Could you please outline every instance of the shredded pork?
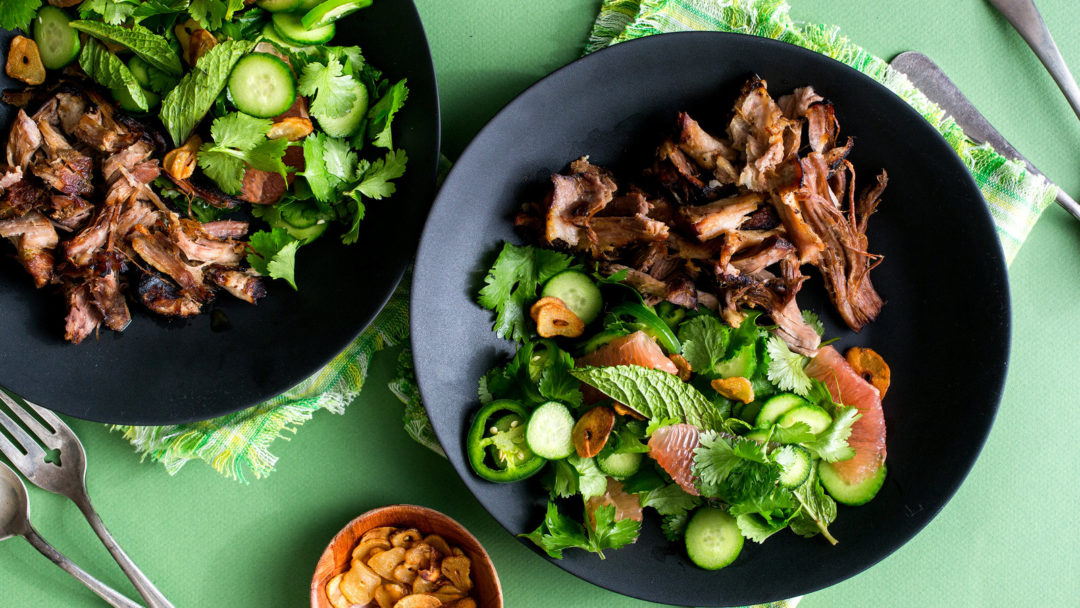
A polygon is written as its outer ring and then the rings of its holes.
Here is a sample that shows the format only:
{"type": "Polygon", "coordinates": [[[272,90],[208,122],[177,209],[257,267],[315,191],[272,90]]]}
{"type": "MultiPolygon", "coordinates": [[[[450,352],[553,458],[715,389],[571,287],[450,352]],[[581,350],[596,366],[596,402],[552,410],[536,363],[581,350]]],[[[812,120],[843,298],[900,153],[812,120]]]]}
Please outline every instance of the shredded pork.
{"type": "Polygon", "coordinates": [[[658,145],[652,166],[640,178],[623,180],[582,158],[570,164],[568,171],[552,175],[552,187],[545,201],[526,204],[514,222],[543,245],[590,254],[607,274],[619,273],[651,303],[665,301],[691,308],[705,306],[718,311],[729,324],[740,324],[746,307],[764,311],[777,326],[777,332],[794,351],[813,356],[821,339],[804,318],[795,298],[806,278],[801,269],[808,264],[817,268],[833,303],[847,325],[857,331],[879,315],[883,302],[868,276],[882,257],[868,252],[867,219],[876,209],[888,178],[883,170],[870,187],[857,194],[854,168],[847,159],[854,147],[851,137],[841,140],[835,108],[811,87],[802,87],[774,101],[765,81],[755,76],[746,82],[722,131],[710,132],[686,113],[678,113],[672,136],[658,145]]]}

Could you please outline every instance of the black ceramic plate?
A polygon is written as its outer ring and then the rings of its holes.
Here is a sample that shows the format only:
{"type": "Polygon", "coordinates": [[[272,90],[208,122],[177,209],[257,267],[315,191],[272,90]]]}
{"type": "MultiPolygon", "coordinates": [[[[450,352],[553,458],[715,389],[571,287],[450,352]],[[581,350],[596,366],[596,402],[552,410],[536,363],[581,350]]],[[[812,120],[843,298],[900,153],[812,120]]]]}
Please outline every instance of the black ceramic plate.
{"type": "Polygon", "coordinates": [[[744,605],[801,595],[841,581],[876,563],[913,537],[944,506],[971,468],[993,421],[1005,377],[1009,338],[1008,286],[1000,247],[983,200],[957,155],[917,113],[884,87],[844,65],[801,48],[761,38],[712,33],[686,33],[651,37],[602,50],[552,74],[511,102],[478,135],[458,161],[441,190],[425,228],[413,279],[412,340],[420,388],[432,423],[454,467],[477,498],[506,529],[515,534],[531,531],[542,521],[547,495],[536,480],[506,486],[483,481],[470,470],[463,449],[469,418],[477,408],[477,378],[514,350],[490,331],[494,316],[474,303],[481,280],[503,240],[518,242],[509,222],[520,201],[549,184],[549,175],[586,153],[594,163],[618,169],[641,162],[684,109],[714,132],[721,132],[740,86],[752,72],[763,76],[776,96],[808,83],[835,104],[842,132],[857,137],[853,159],[861,185],[884,167],[891,178],[880,211],[870,220],[870,249],[886,255],[873,280],[888,302],[880,318],[857,335],[847,330],[828,303],[816,274],[799,297],[803,308],[820,312],[830,336],[840,336],[840,346],[871,345],[891,364],[893,383],[884,405],[888,431],[888,482],[873,502],[860,508],[842,508],[831,529],[840,545],[783,532],[758,545],[748,542],[735,564],[713,573],[690,564],[681,545],[663,539],[656,517],[648,517],[637,544],[607,554],[607,559],[571,550],[557,565],[584,579],[617,592],[657,602],[699,606],[744,605]]]}
{"type": "MultiPolygon", "coordinates": [[[[329,234],[302,250],[297,269],[298,293],[279,280],[270,285],[270,293],[256,307],[222,295],[213,307],[227,317],[229,330],[214,331],[209,313],[184,321],[162,319],[133,304],[133,321],[123,333],[104,331],[76,346],[63,341],[64,302],[62,296],[47,289],[36,292],[6,246],[0,269],[0,383],[32,401],[72,416],[111,423],[166,424],[209,418],[247,407],[283,392],[311,375],[348,345],[375,317],[395,288],[409,262],[434,194],[440,135],[438,100],[433,67],[420,17],[411,1],[379,2],[339,23],[335,44],[359,44],[367,60],[384,71],[389,80],[408,78],[410,98],[395,119],[395,146],[408,152],[408,169],[392,199],[369,202],[357,244],[344,247],[336,234],[329,234]]],[[[6,105],[0,109],[4,134],[14,112],[6,105]]],[[[5,33],[0,46],[5,53],[11,33],[5,33]]],[[[12,88],[20,83],[4,79],[3,88],[12,88]]]]}

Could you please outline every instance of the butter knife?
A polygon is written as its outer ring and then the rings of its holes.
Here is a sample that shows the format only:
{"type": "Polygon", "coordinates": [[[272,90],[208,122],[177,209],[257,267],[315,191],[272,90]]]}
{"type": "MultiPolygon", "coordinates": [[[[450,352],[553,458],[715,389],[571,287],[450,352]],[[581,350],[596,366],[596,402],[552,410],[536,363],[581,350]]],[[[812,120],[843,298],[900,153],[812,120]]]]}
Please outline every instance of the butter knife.
{"type": "MultiPolygon", "coordinates": [[[[970,102],[940,68],[924,54],[910,51],[898,55],[889,63],[893,68],[905,74],[914,85],[949,114],[969,137],[980,143],[988,143],[999,153],[1011,159],[1024,163],[1029,171],[1050,180],[1009,143],[970,102]]],[[[1057,202],[1073,216],[1080,220],[1080,204],[1058,187],[1057,202]]]]}

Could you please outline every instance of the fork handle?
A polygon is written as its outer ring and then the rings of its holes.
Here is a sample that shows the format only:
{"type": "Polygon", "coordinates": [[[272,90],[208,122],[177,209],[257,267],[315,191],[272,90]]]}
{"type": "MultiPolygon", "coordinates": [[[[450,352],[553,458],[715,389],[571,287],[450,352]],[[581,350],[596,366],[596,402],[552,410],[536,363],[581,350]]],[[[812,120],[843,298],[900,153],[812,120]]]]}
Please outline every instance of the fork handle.
{"type": "Polygon", "coordinates": [[[97,579],[72,562],[41,537],[34,529],[30,528],[24,536],[32,546],[58,566],[67,572],[112,606],[119,608],[141,608],[141,606],[97,579]]]}
{"type": "Polygon", "coordinates": [[[89,497],[84,494],[73,498],[73,500],[114,559],[133,584],[139,593],[146,601],[149,608],[175,608],[142,572],[126,554],[106,528],[100,517],[92,506],[89,497]]]}
{"type": "Polygon", "coordinates": [[[989,0],[1001,12],[1030,46],[1056,82],[1076,114],[1080,118],[1080,90],[1033,0],[989,0]]]}

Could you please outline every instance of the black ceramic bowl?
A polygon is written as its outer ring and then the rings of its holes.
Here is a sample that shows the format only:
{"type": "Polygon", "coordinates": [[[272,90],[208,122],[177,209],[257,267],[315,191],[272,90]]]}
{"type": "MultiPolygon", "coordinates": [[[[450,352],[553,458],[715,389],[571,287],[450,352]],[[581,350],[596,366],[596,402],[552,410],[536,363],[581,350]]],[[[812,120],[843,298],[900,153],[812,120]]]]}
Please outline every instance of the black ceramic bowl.
{"type": "Polygon", "coordinates": [[[607,560],[575,550],[555,564],[584,579],[623,594],[658,602],[700,606],[739,606],[801,595],[848,578],[889,555],[923,528],[957,490],[976,458],[991,425],[1002,390],[1009,348],[1009,301],[1005,267],[991,219],[970,174],[947,143],[901,99],[871,79],[831,59],[797,47],[761,38],[715,33],[688,33],[655,36],[614,46],[576,62],[547,77],[510,103],[482,130],[455,165],[438,196],[424,232],[413,281],[412,340],[420,388],[432,423],[454,467],[477,498],[508,531],[517,534],[533,530],[543,519],[546,495],[538,480],[506,485],[486,482],[471,472],[463,449],[470,416],[477,408],[477,378],[513,352],[512,345],[491,333],[493,314],[474,303],[482,278],[504,240],[519,242],[509,221],[518,205],[572,160],[587,154],[593,163],[616,169],[637,163],[655,147],[680,110],[688,111],[709,130],[721,133],[741,84],[754,72],[765,78],[774,96],[808,84],[834,103],[842,133],[857,138],[852,158],[861,185],[885,168],[890,178],[880,211],[869,221],[870,250],[884,254],[884,263],[874,273],[874,283],[887,301],[880,318],[856,335],[847,329],[829,304],[816,273],[798,297],[802,308],[817,311],[841,348],[870,344],[892,367],[892,384],[885,402],[889,476],[877,498],[861,508],[842,508],[830,530],[840,542],[838,546],[784,532],[759,545],[748,542],[739,558],[725,569],[711,573],[691,565],[681,544],[665,540],[651,511],[637,544],[607,553],[607,560]]]}
{"type": "MultiPolygon", "coordinates": [[[[144,425],[174,423],[210,418],[248,407],[279,394],[307,378],[345,348],[375,318],[399,282],[411,258],[434,193],[440,141],[439,109],[434,71],[420,18],[411,0],[376,3],[340,22],[334,44],[360,45],[367,60],[393,81],[407,77],[411,95],[394,120],[395,146],[405,150],[410,160],[393,198],[369,202],[357,244],[344,246],[333,231],[300,251],[296,272],[299,292],[280,280],[269,283],[269,294],[256,307],[223,295],[212,307],[227,317],[229,330],[213,331],[210,313],[182,321],[160,318],[133,303],[133,321],[122,334],[106,330],[76,346],[63,341],[65,309],[63,297],[51,289],[35,290],[25,272],[7,251],[0,261],[0,384],[43,406],[69,415],[103,422],[144,425]]],[[[5,135],[15,111],[0,103],[0,124],[5,135]]],[[[13,34],[6,31],[0,41],[0,62],[13,34]]],[[[3,89],[21,84],[4,77],[3,89]]]]}

